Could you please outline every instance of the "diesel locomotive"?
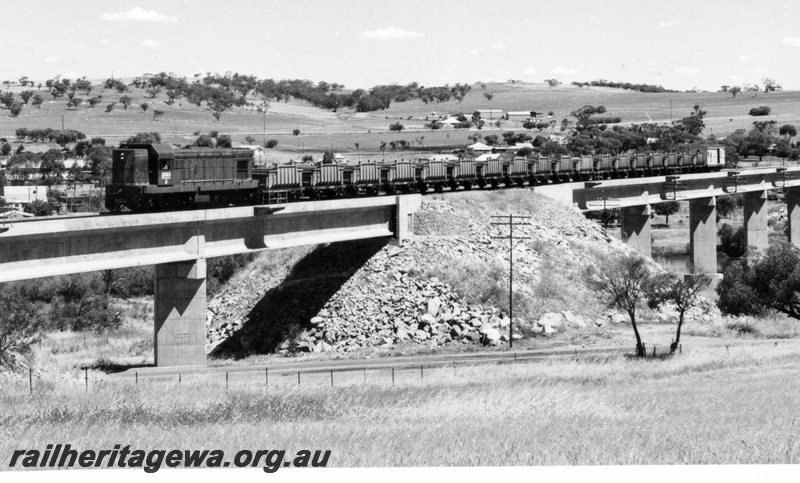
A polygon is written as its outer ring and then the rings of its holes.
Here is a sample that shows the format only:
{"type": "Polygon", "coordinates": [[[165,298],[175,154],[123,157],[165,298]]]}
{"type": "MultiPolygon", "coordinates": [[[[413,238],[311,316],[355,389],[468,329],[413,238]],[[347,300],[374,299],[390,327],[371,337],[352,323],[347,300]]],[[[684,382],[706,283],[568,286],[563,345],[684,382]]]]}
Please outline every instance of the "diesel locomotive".
{"type": "Polygon", "coordinates": [[[204,205],[219,206],[265,204],[302,199],[419,192],[506,186],[520,186],[563,182],[635,177],[720,170],[725,164],[724,147],[697,145],[675,153],[636,153],[598,156],[518,157],[480,161],[464,158],[353,162],[268,164],[256,166],[252,150],[244,148],[178,148],[164,144],[123,144],[112,152],[112,181],[106,188],[106,206],[111,211],[152,211],[188,209],[204,205]]]}

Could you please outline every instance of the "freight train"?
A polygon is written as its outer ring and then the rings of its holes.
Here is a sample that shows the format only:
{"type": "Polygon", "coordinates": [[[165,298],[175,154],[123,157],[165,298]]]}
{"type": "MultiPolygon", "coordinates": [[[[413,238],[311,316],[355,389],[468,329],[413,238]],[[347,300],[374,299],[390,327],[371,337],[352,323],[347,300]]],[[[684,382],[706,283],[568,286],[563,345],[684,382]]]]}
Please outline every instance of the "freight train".
{"type": "Polygon", "coordinates": [[[259,204],[305,199],[434,191],[506,186],[518,186],[577,181],[651,176],[720,170],[725,164],[724,148],[720,146],[693,146],[677,153],[635,153],[610,156],[519,157],[481,161],[470,159],[431,159],[329,163],[296,163],[256,166],[252,150],[243,148],[178,148],[163,144],[123,144],[112,152],[112,181],[106,188],[106,206],[111,211],[152,211],[188,209],[203,205],[221,206],[259,204]]]}

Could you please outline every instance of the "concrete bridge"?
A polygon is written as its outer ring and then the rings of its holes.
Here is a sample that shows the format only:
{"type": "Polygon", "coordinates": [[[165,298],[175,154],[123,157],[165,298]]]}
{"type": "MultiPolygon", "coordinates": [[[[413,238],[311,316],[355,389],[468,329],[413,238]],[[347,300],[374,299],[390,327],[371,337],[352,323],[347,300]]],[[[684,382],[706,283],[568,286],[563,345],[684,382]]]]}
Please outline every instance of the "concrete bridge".
{"type": "Polygon", "coordinates": [[[768,246],[767,229],[766,191],[783,187],[788,208],[789,241],[800,246],[800,167],[789,167],[775,167],[680,175],[598,181],[560,185],[537,186],[533,190],[581,210],[595,210],[607,208],[621,208],[622,239],[645,256],[651,256],[650,217],[652,204],[673,200],[689,202],[690,210],[689,236],[691,251],[691,259],[695,273],[717,273],[716,252],[717,229],[716,224],[716,197],[727,194],[742,194],[744,199],[744,222],[747,246],[763,251],[768,246]]]}
{"type": "Polygon", "coordinates": [[[131,214],[77,218],[54,218],[18,223],[0,234],[0,282],[4,282],[92,271],[155,264],[155,362],[157,366],[206,365],[206,258],[282,248],[370,238],[391,237],[400,242],[409,235],[409,216],[419,209],[421,195],[394,196],[292,203],[278,206],[256,206],[161,213],[131,214]]]}

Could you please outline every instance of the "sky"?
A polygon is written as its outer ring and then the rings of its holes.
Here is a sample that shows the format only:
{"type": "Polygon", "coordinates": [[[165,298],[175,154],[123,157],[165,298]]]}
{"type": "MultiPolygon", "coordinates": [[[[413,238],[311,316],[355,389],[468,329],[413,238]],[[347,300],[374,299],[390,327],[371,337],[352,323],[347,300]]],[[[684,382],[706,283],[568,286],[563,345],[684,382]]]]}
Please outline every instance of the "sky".
{"type": "Polygon", "coordinates": [[[800,90],[800,11],[796,2],[672,0],[651,1],[633,0],[584,1],[514,0],[478,1],[248,0],[2,0],[3,37],[0,43],[0,80],[17,81],[22,75],[38,82],[54,77],[123,78],[164,71],[191,78],[196,74],[235,72],[273,79],[296,78],[340,83],[351,89],[387,83],[434,85],[514,80],[538,82],[553,78],[565,83],[600,79],[661,85],[671,89],[717,90],[723,85],[761,84],[764,77],[773,78],[787,90],[800,90]]]}

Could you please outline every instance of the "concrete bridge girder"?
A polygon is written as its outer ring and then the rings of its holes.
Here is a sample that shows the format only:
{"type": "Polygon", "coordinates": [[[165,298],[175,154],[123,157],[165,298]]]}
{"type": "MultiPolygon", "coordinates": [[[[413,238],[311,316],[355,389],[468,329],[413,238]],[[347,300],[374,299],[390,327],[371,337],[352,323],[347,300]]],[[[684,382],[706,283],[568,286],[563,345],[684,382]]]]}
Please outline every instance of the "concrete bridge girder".
{"type": "Polygon", "coordinates": [[[0,282],[144,265],[155,265],[154,349],[156,366],[205,365],[206,297],[206,258],[265,250],[370,238],[393,237],[398,244],[411,235],[411,218],[421,205],[421,195],[405,195],[392,197],[362,198],[289,204],[276,211],[271,207],[248,207],[178,212],[47,220],[19,224],[0,235],[0,282]]]}

